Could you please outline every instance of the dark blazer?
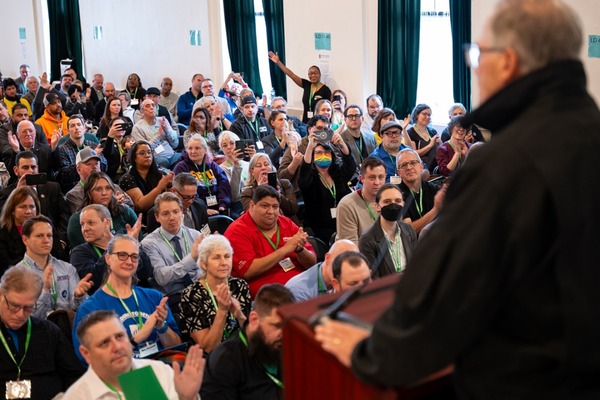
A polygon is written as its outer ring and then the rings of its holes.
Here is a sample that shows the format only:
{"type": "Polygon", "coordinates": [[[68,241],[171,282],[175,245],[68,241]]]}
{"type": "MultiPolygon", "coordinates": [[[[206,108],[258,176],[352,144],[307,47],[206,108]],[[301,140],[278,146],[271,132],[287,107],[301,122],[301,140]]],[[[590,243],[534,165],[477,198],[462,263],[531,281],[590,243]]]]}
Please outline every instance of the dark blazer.
{"type": "Polygon", "coordinates": [[[0,231],[0,275],[1,277],[8,267],[13,266],[22,261],[24,255],[26,250],[25,246],[17,229],[15,227],[10,231],[3,227],[0,231]]]}
{"type": "Polygon", "coordinates": [[[95,108],[94,106],[95,112],[94,111],[95,116],[94,121],[96,125],[98,125],[103,116],[104,110],[105,112],[106,102],[106,97],[103,98],[96,103],[95,104],[95,108]]]}
{"type": "MultiPolygon", "coordinates": [[[[54,179],[53,173],[56,167],[56,161],[53,152],[48,144],[41,144],[36,141],[34,147],[31,151],[35,154],[37,158],[38,172],[47,174],[49,181],[54,179]]],[[[16,164],[16,157],[18,153],[11,149],[11,152],[6,164],[11,177],[10,184],[18,182],[18,179],[13,168],[16,164]]],[[[20,152],[25,150],[21,144],[20,147],[20,152]]],[[[2,160],[5,160],[4,156],[2,160]]]]}
{"type": "MultiPolygon", "coordinates": [[[[67,230],[68,220],[70,216],[70,212],[62,194],[58,183],[49,181],[48,183],[36,186],[39,202],[40,200],[40,213],[51,219],[54,227],[57,231],[59,240],[67,241],[67,230]]],[[[3,207],[10,194],[16,188],[17,183],[8,186],[0,191],[0,207],[3,207]]]]}
{"type": "MultiPolygon", "coordinates": [[[[396,270],[388,248],[388,244],[381,226],[379,216],[371,228],[370,228],[359,238],[359,247],[360,251],[369,261],[369,266],[372,272],[372,278],[377,278],[396,273],[396,270]],[[383,258],[377,264],[376,262],[382,253],[384,253],[383,258]]],[[[417,244],[417,235],[411,225],[403,222],[398,222],[400,229],[404,252],[407,262],[408,263],[417,244]]]]}
{"type": "MultiPolygon", "coordinates": [[[[208,223],[207,207],[203,200],[197,198],[190,206],[192,214],[192,218],[195,226],[190,228],[200,231],[204,225],[208,223]]],[[[161,225],[156,221],[154,207],[153,207],[147,211],[146,227],[148,233],[152,232],[161,225]]]]}
{"type": "MultiPolygon", "coordinates": [[[[342,138],[348,147],[355,160],[357,166],[360,166],[364,157],[360,153],[359,149],[356,144],[355,140],[351,133],[348,130],[344,130],[341,134],[342,138]]],[[[377,146],[375,136],[371,133],[365,131],[361,131],[362,140],[363,144],[366,148],[366,152],[367,156],[373,152],[377,146]]]]}

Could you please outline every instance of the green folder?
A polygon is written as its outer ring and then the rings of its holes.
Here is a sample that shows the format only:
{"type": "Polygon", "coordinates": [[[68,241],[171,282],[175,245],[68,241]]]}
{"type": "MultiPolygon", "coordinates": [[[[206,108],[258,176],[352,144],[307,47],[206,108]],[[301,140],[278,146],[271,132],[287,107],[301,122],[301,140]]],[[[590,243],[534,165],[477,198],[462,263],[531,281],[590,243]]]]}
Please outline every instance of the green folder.
{"type": "Polygon", "coordinates": [[[157,378],[151,366],[146,366],[141,368],[132,370],[126,373],[119,375],[118,379],[122,390],[127,400],[168,400],[168,399],[157,378]]]}

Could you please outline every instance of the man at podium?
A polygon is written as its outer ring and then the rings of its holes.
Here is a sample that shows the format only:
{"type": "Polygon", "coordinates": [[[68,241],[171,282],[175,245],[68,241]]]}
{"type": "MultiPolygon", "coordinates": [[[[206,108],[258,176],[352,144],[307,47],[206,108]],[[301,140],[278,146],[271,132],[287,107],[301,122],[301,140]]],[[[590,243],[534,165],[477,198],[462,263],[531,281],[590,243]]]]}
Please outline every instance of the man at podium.
{"type": "Polygon", "coordinates": [[[583,35],[579,20],[569,6],[559,0],[502,0],[488,21],[478,44],[465,45],[468,62],[476,73],[482,105],[465,118],[492,131],[495,138],[470,157],[450,185],[438,222],[419,244],[396,290],[394,302],[368,332],[336,321],[317,327],[316,339],[364,381],[389,387],[410,385],[453,363],[453,384],[460,399],[600,399],[600,310],[600,269],[598,265],[600,194],[597,183],[597,150],[600,146],[600,111],[586,89],[586,77],[580,57],[583,35]]]}

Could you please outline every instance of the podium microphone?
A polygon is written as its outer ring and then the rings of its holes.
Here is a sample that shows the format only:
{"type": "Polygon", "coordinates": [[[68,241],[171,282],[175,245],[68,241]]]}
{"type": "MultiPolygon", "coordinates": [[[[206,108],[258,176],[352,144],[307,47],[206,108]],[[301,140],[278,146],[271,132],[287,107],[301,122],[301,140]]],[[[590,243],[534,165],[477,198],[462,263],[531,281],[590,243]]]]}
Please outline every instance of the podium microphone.
{"type": "Polygon", "coordinates": [[[341,311],[345,309],[349,305],[360,296],[361,285],[348,290],[329,307],[312,315],[308,320],[308,324],[313,328],[329,319],[336,319],[345,320],[353,323],[357,323],[356,321],[364,322],[351,317],[349,321],[346,313],[344,318],[339,318],[341,311]]]}

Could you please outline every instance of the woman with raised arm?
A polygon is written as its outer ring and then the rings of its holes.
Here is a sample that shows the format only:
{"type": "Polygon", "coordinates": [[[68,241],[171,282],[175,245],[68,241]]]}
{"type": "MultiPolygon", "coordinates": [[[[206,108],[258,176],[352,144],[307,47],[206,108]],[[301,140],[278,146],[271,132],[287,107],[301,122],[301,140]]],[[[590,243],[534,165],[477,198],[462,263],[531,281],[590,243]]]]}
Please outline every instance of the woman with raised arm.
{"type": "Polygon", "coordinates": [[[285,74],[293,80],[295,84],[303,89],[303,94],[302,101],[304,108],[302,120],[305,124],[314,114],[316,103],[321,99],[331,99],[331,91],[329,87],[320,81],[321,77],[321,72],[318,66],[314,65],[309,68],[308,73],[308,80],[301,78],[282,63],[279,58],[278,53],[270,51],[269,56],[270,60],[276,64],[285,74]]]}

